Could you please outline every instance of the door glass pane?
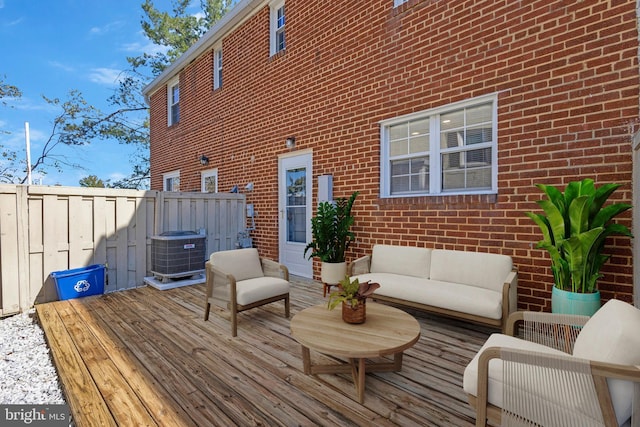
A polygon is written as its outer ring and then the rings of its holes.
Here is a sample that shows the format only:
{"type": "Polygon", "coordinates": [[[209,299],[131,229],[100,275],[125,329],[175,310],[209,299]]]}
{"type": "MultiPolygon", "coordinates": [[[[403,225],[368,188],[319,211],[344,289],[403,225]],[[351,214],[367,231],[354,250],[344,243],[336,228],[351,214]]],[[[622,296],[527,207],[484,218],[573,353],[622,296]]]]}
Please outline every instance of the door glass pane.
{"type": "Polygon", "coordinates": [[[295,169],[289,169],[286,171],[287,193],[286,212],[287,216],[286,227],[287,242],[306,243],[306,226],[307,222],[306,215],[306,168],[299,168],[295,169]]]}
{"type": "Polygon", "coordinates": [[[216,175],[212,175],[210,176],[206,176],[204,179],[204,191],[208,193],[212,193],[216,192],[217,185],[216,184],[216,175]]]}

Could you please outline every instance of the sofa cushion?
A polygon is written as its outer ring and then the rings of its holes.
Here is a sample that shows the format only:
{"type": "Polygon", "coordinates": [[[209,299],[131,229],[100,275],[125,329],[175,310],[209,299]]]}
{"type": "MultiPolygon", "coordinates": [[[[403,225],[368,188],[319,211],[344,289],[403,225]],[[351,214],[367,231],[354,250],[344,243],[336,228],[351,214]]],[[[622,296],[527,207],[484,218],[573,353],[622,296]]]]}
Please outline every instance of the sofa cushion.
{"type": "Polygon", "coordinates": [[[237,281],[264,276],[257,249],[253,248],[240,249],[221,251],[211,253],[210,260],[213,265],[226,273],[234,276],[237,281]]]}
{"type": "Polygon", "coordinates": [[[456,283],[490,289],[497,292],[502,292],[504,280],[512,270],[512,257],[505,255],[475,252],[447,250],[433,249],[431,256],[431,262],[430,279],[456,283]]]}
{"type": "MultiPolygon", "coordinates": [[[[640,365],[640,310],[629,304],[618,300],[612,299],[603,305],[587,322],[578,336],[574,345],[573,355],[586,359],[603,362],[626,365],[640,365]]],[[[619,423],[626,421],[631,415],[632,408],[633,384],[628,381],[609,379],[608,382],[615,411],[619,423]]]]}
{"type": "MultiPolygon", "coordinates": [[[[265,276],[263,277],[242,280],[236,283],[237,299],[237,303],[241,305],[247,305],[265,299],[289,293],[290,287],[289,282],[283,279],[273,277],[265,276]]],[[[214,288],[212,298],[230,302],[230,285],[214,288]]]]}
{"type": "Polygon", "coordinates": [[[373,245],[370,273],[392,273],[416,277],[429,278],[431,249],[405,246],[379,245],[373,245]]]}
{"type": "Polygon", "coordinates": [[[420,278],[398,274],[382,273],[369,273],[356,276],[360,281],[370,280],[381,285],[373,295],[386,296],[445,309],[493,319],[502,319],[502,297],[501,293],[486,289],[463,285],[420,278]]]}

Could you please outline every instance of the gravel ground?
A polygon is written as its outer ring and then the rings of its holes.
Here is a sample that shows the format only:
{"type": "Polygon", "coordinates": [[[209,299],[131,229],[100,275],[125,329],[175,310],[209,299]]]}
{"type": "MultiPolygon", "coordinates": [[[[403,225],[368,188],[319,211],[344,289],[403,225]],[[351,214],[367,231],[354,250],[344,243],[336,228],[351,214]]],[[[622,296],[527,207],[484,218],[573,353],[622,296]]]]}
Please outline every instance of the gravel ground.
{"type": "Polygon", "coordinates": [[[9,317],[0,320],[0,404],[62,404],[66,403],[62,392],[60,388],[58,376],[51,359],[50,352],[45,340],[43,331],[36,320],[35,310],[31,309],[27,312],[9,317]]]}

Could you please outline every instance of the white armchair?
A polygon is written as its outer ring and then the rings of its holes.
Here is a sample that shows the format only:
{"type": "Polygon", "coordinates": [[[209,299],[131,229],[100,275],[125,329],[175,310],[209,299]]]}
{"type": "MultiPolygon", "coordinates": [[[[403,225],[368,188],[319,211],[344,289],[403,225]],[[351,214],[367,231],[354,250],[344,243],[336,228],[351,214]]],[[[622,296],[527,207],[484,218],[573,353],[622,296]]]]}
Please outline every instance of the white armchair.
{"type": "Polygon", "coordinates": [[[289,292],[290,288],[288,268],[274,261],[259,257],[258,252],[255,248],[233,250],[214,252],[206,264],[206,300],[204,320],[208,320],[211,304],[226,306],[231,312],[231,318],[232,336],[237,336],[237,314],[243,311],[284,299],[285,311],[285,318],[290,316],[289,292]]]}
{"type": "Polygon", "coordinates": [[[488,420],[499,425],[588,426],[640,425],[640,365],[640,323],[640,310],[619,300],[610,300],[592,317],[522,312],[515,313],[510,317],[505,334],[492,334],[464,371],[463,388],[476,411],[476,426],[485,426],[488,420]],[[514,337],[520,327],[521,338],[514,337]]]}

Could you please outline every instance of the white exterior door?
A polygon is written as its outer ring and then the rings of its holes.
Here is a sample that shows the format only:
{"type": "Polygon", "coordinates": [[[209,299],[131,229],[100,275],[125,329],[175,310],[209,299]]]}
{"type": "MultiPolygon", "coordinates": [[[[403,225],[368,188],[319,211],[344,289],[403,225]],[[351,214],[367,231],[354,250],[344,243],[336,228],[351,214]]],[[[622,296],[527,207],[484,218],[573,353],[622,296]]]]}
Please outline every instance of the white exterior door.
{"type": "Polygon", "coordinates": [[[304,255],[304,250],[307,244],[311,239],[310,220],[312,213],[312,154],[310,152],[279,158],[279,244],[280,262],[286,266],[291,274],[312,278],[312,261],[307,259],[304,255]]]}

